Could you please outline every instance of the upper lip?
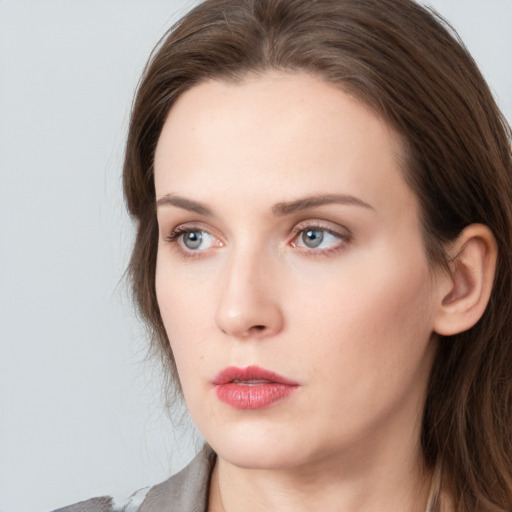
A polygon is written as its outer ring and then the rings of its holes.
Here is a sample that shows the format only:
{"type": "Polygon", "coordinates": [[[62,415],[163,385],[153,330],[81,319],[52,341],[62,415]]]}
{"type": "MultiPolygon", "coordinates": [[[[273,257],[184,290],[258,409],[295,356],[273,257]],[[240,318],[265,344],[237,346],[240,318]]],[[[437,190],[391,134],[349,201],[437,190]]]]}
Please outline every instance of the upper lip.
{"type": "Polygon", "coordinates": [[[231,366],[222,370],[212,379],[211,383],[214,385],[220,385],[235,381],[243,382],[256,381],[263,381],[260,383],[275,383],[298,387],[299,383],[269,370],[253,365],[247,367],[242,368],[231,366]]]}

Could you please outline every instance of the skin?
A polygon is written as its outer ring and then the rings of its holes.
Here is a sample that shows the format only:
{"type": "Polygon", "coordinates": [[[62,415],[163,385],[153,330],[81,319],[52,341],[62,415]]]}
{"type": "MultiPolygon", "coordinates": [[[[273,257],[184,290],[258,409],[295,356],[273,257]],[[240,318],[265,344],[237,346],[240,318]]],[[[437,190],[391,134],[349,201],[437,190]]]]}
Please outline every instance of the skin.
{"type": "Polygon", "coordinates": [[[155,285],[162,317],[171,345],[188,409],[200,431],[218,455],[210,493],[210,510],[243,511],[424,511],[431,477],[424,467],[419,441],[420,425],[428,378],[436,348],[435,323],[446,287],[427,259],[422,241],[418,203],[402,176],[403,149],[399,136],[370,109],[335,86],[305,74],[270,72],[237,82],[207,81],[185,92],[171,109],[161,134],[155,154],[155,180],[160,234],[155,285]],[[221,369],[230,366],[259,365],[296,381],[301,385],[292,396],[256,411],[234,409],[217,398],[210,381],[221,369]],[[276,205],[329,194],[344,195],[344,201],[302,208],[281,207],[276,215],[276,205]],[[306,232],[312,228],[325,237],[319,247],[308,248],[306,232]],[[201,245],[193,249],[185,245],[184,232],[202,236],[201,245]]]}

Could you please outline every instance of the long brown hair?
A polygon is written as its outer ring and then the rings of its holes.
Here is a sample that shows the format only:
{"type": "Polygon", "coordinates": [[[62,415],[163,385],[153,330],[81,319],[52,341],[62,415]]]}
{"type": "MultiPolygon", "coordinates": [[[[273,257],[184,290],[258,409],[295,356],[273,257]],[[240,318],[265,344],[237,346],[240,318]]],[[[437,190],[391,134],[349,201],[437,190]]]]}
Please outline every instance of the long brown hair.
{"type": "Polygon", "coordinates": [[[457,511],[512,511],[512,182],[511,133],[475,63],[459,39],[442,18],[409,0],[206,0],[184,17],[161,41],[147,65],[134,102],[124,164],[124,188],[128,209],[137,222],[137,234],[129,269],[136,301],[153,334],[153,340],[178,388],[174,360],[161,319],[155,293],[155,272],[157,241],[153,163],[155,147],[167,114],[177,97],[196,83],[212,78],[238,80],[246,74],[272,69],[308,72],[335,84],[371,107],[402,135],[407,151],[405,178],[420,202],[426,251],[433,265],[445,263],[443,247],[471,223],[485,223],[494,233],[498,246],[498,266],[491,300],[481,320],[472,329],[455,336],[440,338],[426,399],[421,440],[427,465],[442,460],[444,488],[448,488],[457,511]]]}

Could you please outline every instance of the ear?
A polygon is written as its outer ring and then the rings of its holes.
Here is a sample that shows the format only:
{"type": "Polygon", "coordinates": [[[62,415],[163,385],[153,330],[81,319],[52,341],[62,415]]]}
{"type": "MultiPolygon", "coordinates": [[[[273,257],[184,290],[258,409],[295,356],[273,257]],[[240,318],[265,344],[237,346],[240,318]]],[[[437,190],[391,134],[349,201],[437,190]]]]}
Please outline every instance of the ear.
{"type": "Polygon", "coordinates": [[[483,224],[472,224],[464,229],[455,241],[448,247],[449,266],[450,270],[443,273],[438,279],[439,302],[438,307],[434,320],[434,331],[441,335],[450,336],[467,330],[476,324],[483,314],[488,303],[493,286],[497,257],[497,245],[491,230],[483,224]]]}

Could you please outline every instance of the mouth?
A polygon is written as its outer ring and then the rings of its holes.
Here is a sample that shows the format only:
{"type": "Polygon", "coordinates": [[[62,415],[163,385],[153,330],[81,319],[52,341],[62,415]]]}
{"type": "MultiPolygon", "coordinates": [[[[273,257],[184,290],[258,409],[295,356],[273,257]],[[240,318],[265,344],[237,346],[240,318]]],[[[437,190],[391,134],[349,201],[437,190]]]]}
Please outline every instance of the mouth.
{"type": "Polygon", "coordinates": [[[276,373],[257,366],[251,366],[243,368],[228,367],[221,371],[212,379],[211,383],[215,390],[218,398],[223,402],[236,409],[260,409],[265,408],[292,395],[299,387],[299,383],[276,373]]]}

